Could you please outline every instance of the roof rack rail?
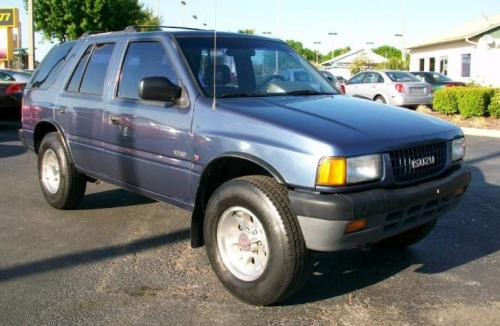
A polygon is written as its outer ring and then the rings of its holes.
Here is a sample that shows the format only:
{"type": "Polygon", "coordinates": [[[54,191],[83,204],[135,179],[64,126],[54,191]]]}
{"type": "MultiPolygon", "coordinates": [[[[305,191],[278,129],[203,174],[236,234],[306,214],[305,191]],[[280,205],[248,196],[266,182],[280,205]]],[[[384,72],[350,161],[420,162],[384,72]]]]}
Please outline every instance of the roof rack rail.
{"type": "Polygon", "coordinates": [[[138,32],[142,28],[156,28],[175,29],[180,29],[189,30],[202,31],[206,29],[195,28],[189,27],[176,26],[156,25],[130,25],[132,26],[127,26],[124,30],[124,32],[138,32]]]}
{"type": "Polygon", "coordinates": [[[87,37],[91,35],[103,33],[108,33],[105,31],[87,31],[80,35],[80,39],[81,38],[87,37]]]}

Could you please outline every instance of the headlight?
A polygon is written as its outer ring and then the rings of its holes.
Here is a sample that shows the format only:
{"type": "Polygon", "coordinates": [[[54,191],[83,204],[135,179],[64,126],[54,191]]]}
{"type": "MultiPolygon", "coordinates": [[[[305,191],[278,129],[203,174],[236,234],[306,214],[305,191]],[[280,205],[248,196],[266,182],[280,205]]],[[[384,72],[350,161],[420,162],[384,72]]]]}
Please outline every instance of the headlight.
{"type": "Polygon", "coordinates": [[[466,147],[465,138],[460,138],[452,141],[452,161],[455,162],[462,159],[465,155],[465,149],[466,147]]]}
{"type": "Polygon", "coordinates": [[[376,180],[380,179],[382,174],[381,157],[379,154],[375,154],[349,158],[339,157],[327,157],[322,159],[319,164],[317,173],[316,184],[319,186],[341,186],[376,180]]]}

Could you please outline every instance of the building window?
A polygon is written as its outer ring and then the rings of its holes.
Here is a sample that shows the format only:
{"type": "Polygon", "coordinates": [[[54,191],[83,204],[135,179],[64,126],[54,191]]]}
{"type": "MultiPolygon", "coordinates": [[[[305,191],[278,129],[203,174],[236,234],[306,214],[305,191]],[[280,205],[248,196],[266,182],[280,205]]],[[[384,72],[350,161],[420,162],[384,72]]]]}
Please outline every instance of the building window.
{"type": "Polygon", "coordinates": [[[447,75],[448,73],[448,57],[446,56],[444,56],[440,58],[440,73],[447,75]]]}
{"type": "Polygon", "coordinates": [[[419,63],[419,71],[424,71],[425,69],[425,60],[424,58],[420,58],[419,63]]]}
{"type": "Polygon", "coordinates": [[[462,71],[461,76],[464,77],[470,77],[471,56],[471,55],[472,54],[462,54],[462,71]]]}
{"type": "Polygon", "coordinates": [[[429,71],[435,72],[433,71],[435,71],[435,58],[433,57],[432,56],[429,60],[429,71]]]}

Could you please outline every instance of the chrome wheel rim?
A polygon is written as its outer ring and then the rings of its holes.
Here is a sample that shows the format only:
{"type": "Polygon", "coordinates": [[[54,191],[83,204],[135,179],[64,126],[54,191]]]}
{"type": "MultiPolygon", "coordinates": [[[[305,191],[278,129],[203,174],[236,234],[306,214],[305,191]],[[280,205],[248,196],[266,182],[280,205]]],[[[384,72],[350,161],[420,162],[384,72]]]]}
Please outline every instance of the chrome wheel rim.
{"type": "Polygon", "coordinates": [[[382,98],[378,98],[377,97],[376,102],[381,103],[385,103],[385,102],[382,98]]]}
{"type": "Polygon", "coordinates": [[[52,149],[48,149],[43,156],[42,162],[41,177],[42,183],[47,192],[54,195],[58,191],[60,183],[60,168],[56,153],[52,149]]]}
{"type": "Polygon", "coordinates": [[[269,256],[269,249],[267,237],[263,226],[260,220],[249,210],[242,207],[235,206],[226,210],[222,215],[218,223],[217,230],[217,244],[219,253],[223,263],[226,267],[234,276],[243,281],[252,281],[258,279],[264,272],[268,262],[269,256]]]}

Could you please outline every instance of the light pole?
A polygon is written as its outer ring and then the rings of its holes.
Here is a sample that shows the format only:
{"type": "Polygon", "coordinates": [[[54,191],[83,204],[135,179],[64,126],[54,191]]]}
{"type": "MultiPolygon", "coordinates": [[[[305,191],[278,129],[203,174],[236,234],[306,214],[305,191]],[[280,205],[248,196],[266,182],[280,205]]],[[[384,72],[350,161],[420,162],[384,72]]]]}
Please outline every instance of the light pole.
{"type": "Polygon", "coordinates": [[[333,41],[334,37],[338,35],[338,33],[336,32],[329,32],[328,35],[332,37],[332,58],[334,57],[335,51],[335,42],[333,41]]]}
{"type": "Polygon", "coordinates": [[[28,0],[27,4],[28,6],[28,24],[27,28],[28,36],[28,68],[31,70],[35,69],[35,42],[34,27],[33,4],[34,0],[28,0]]]}
{"type": "Polygon", "coordinates": [[[185,26],[185,8],[187,4],[186,1],[181,1],[180,4],[181,2],[182,12],[182,26],[185,26]]]}
{"type": "Polygon", "coordinates": [[[402,41],[401,42],[401,47],[402,61],[404,62],[406,61],[405,48],[404,34],[398,33],[393,35],[396,37],[400,37],[402,41]]]}
{"type": "MultiPolygon", "coordinates": [[[[319,48],[316,48],[316,63],[318,66],[319,62],[319,48]]],[[[321,43],[320,41],[317,41],[313,42],[314,44],[319,46],[321,43]]]]}

